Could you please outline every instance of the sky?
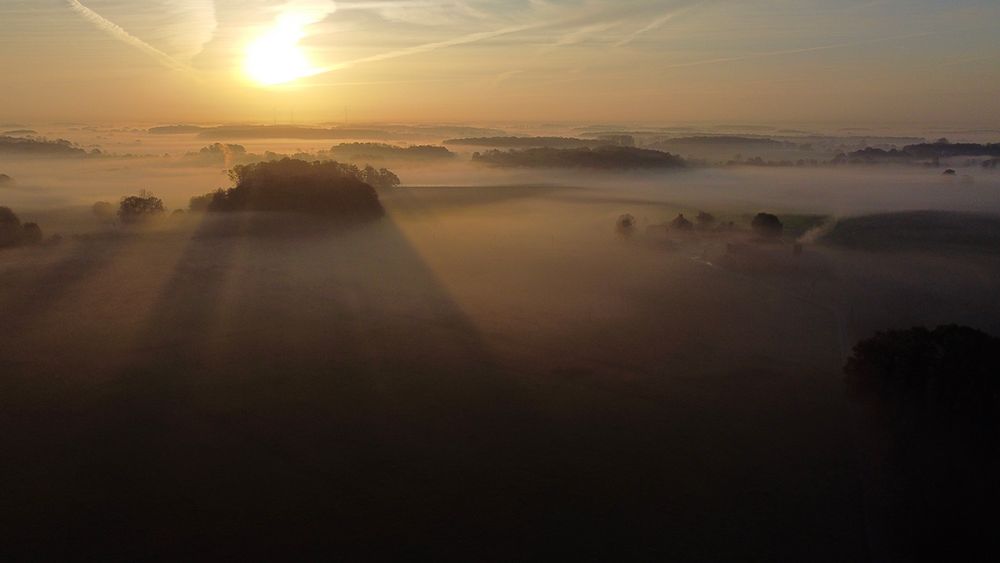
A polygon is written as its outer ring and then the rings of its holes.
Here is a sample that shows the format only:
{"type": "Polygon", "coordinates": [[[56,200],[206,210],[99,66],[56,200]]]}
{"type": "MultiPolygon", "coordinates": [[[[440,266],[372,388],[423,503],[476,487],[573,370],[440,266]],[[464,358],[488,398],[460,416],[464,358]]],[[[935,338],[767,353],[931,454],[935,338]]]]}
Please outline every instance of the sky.
{"type": "Polygon", "coordinates": [[[105,121],[154,123],[283,122],[579,122],[652,123],[713,122],[862,125],[866,123],[1000,127],[1000,1],[989,0],[344,0],[0,0],[0,123],[105,121]]]}

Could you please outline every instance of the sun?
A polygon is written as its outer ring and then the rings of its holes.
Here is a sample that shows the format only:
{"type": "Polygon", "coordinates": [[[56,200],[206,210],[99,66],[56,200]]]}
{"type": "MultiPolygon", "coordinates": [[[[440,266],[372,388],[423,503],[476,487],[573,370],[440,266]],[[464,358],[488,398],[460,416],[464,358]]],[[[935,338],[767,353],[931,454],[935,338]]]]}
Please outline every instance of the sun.
{"type": "Polygon", "coordinates": [[[316,73],[305,54],[299,46],[299,42],[305,35],[304,31],[299,25],[280,25],[253,41],[247,46],[244,64],[244,70],[248,77],[258,84],[266,86],[284,84],[316,73]]]}

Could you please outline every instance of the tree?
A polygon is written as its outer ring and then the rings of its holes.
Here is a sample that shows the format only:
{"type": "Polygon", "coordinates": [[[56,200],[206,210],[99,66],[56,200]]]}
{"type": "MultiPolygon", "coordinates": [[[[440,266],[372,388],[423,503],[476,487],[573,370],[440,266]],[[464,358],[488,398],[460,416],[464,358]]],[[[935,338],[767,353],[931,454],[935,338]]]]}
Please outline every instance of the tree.
{"type": "Polygon", "coordinates": [[[387,169],[383,168],[377,170],[368,164],[360,173],[360,179],[372,186],[378,188],[391,188],[400,185],[400,179],[394,173],[387,169]]]}
{"type": "Polygon", "coordinates": [[[119,205],[118,216],[122,223],[132,224],[144,221],[160,216],[166,212],[162,200],[143,190],[139,195],[123,197],[119,205]]]}
{"type": "Polygon", "coordinates": [[[12,210],[6,207],[0,207],[0,248],[15,246],[21,243],[22,231],[20,220],[12,210]]]}
{"type": "Polygon", "coordinates": [[[766,238],[780,238],[783,233],[783,225],[776,215],[768,213],[758,213],[752,220],[751,226],[754,232],[760,236],[766,238]]]}
{"type": "Polygon", "coordinates": [[[898,551],[891,559],[923,561],[978,561],[983,553],[995,553],[1000,544],[994,531],[1000,522],[995,510],[1000,494],[995,475],[1000,468],[1000,343],[1000,339],[969,327],[946,325],[930,330],[923,328],[882,332],[858,343],[844,369],[850,395],[861,405],[868,456],[883,479],[871,484],[879,502],[887,504],[883,517],[891,536],[882,540],[898,551]]]}
{"type": "Polygon", "coordinates": [[[221,189],[199,196],[191,197],[189,201],[189,210],[193,212],[201,212],[208,211],[212,203],[217,198],[215,197],[225,198],[225,190],[221,189]]]}
{"type": "MultiPolygon", "coordinates": [[[[383,216],[384,211],[373,186],[362,180],[364,172],[354,165],[338,163],[334,161],[314,162],[286,158],[281,160],[236,166],[229,172],[235,187],[191,200],[197,206],[208,200],[207,211],[214,212],[250,211],[273,212],[289,212],[339,218],[347,221],[376,219],[383,216]]],[[[385,169],[367,173],[374,174],[388,182],[399,178],[385,169]]]]}
{"type": "Polygon", "coordinates": [[[703,211],[699,211],[698,215],[696,216],[696,220],[698,225],[703,228],[711,228],[714,224],[716,220],[714,216],[708,213],[703,211]]]}
{"type": "Polygon", "coordinates": [[[0,207],[0,248],[6,248],[18,246],[26,244],[37,244],[42,242],[42,232],[39,226],[35,223],[31,222],[22,225],[21,221],[13,211],[6,207],[0,207]]]}
{"type": "Polygon", "coordinates": [[[679,214],[678,216],[671,221],[670,226],[671,230],[687,231],[693,229],[693,224],[689,220],[685,218],[683,214],[679,214]]]}
{"type": "Polygon", "coordinates": [[[636,225],[636,220],[633,215],[626,213],[619,217],[616,222],[616,232],[621,236],[625,238],[630,238],[634,233],[636,225]]]}
{"type": "Polygon", "coordinates": [[[934,418],[958,416],[974,421],[977,426],[995,426],[1000,419],[1000,339],[971,328],[945,324],[934,329],[918,328],[901,331],[880,332],[873,337],[858,343],[845,368],[850,389],[856,397],[872,398],[892,407],[895,415],[919,417],[926,422],[934,418]]]}

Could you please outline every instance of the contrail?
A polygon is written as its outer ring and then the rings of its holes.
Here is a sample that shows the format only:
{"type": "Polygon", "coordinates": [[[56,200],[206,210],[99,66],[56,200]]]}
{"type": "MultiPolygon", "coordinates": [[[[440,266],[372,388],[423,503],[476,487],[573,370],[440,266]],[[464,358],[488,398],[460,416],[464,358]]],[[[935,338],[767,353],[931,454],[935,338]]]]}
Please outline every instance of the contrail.
{"type": "Polygon", "coordinates": [[[647,25],[628,35],[623,39],[614,45],[614,47],[622,47],[632,42],[641,35],[659,28],[675,17],[677,12],[670,12],[654,20],[647,25]]]}
{"type": "Polygon", "coordinates": [[[171,69],[189,72],[194,72],[192,68],[184,64],[142,40],[132,35],[126,30],[87,7],[77,0],[67,0],[70,7],[84,18],[99,28],[116,38],[144,52],[171,69]]]}
{"type": "Polygon", "coordinates": [[[453,46],[468,44],[544,26],[541,22],[470,34],[438,42],[424,44],[339,63],[316,70],[312,75],[321,74],[355,66],[361,64],[375,62],[419,54],[453,46]]]}
{"type": "Polygon", "coordinates": [[[694,10],[708,3],[708,0],[698,0],[690,3],[663,14],[649,23],[645,26],[628,35],[613,46],[617,48],[627,45],[642,35],[655,30],[661,27],[678,16],[694,10]]]}

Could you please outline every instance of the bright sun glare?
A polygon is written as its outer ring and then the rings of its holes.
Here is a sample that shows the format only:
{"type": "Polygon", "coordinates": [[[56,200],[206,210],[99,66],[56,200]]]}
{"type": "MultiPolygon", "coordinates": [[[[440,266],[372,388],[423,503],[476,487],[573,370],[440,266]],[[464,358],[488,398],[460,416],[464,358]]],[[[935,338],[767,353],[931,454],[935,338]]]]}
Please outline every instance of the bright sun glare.
{"type": "Polygon", "coordinates": [[[249,78],[262,85],[274,85],[283,84],[316,73],[298,43],[305,35],[304,26],[295,21],[280,21],[276,27],[252,42],[247,47],[244,68],[249,78]]]}

